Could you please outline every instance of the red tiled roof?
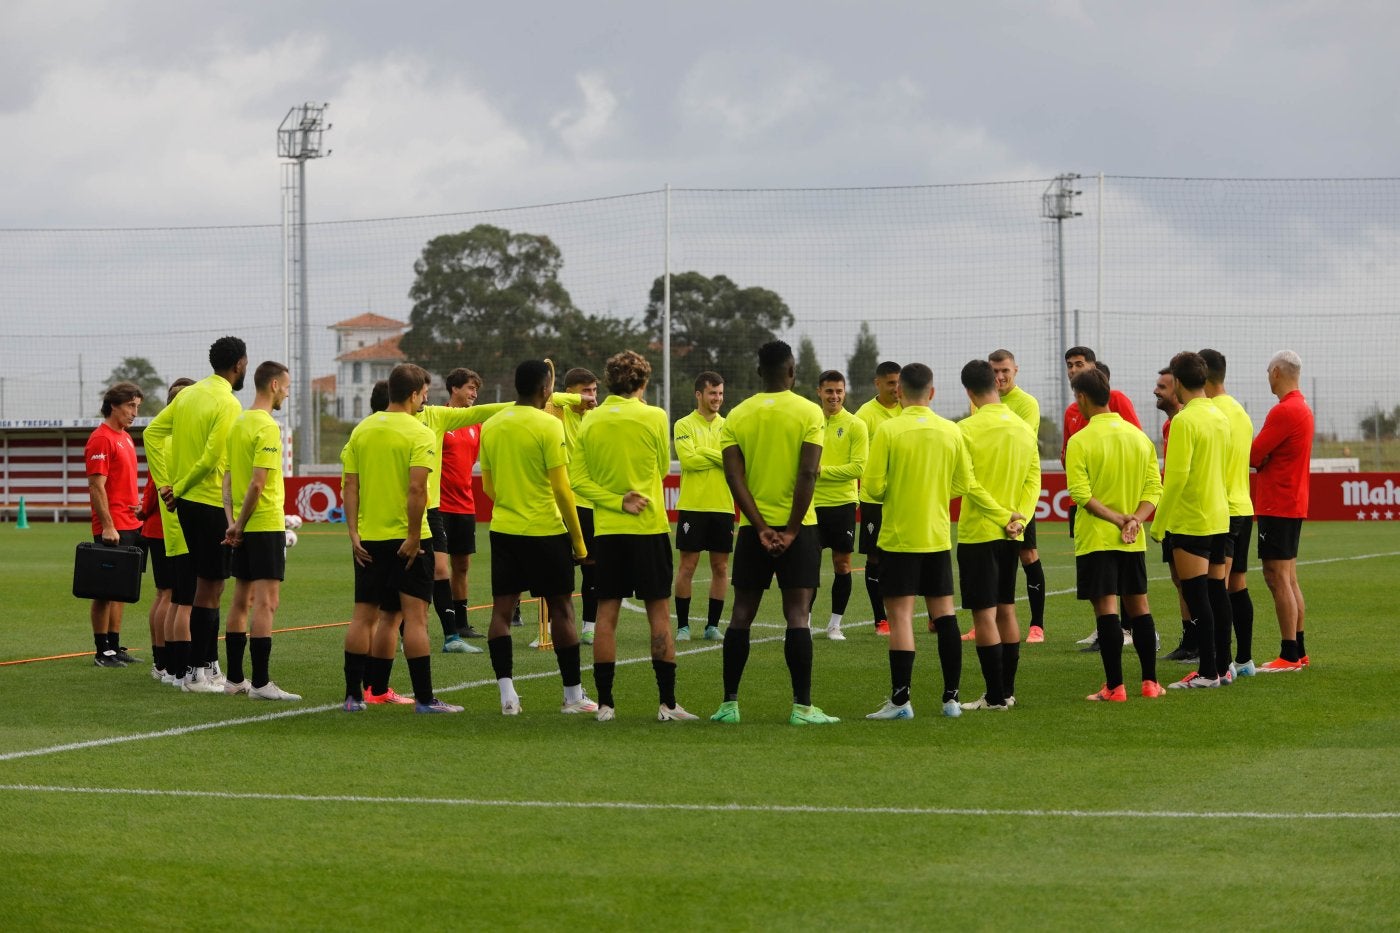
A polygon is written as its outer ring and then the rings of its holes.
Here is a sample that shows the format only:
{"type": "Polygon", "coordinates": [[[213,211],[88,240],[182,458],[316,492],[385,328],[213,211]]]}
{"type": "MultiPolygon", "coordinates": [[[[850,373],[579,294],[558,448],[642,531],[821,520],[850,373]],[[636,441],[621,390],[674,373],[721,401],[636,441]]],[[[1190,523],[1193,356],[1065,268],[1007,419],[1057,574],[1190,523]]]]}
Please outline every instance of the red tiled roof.
{"type": "Polygon", "coordinates": [[[312,379],[312,387],[313,391],[326,396],[332,397],[336,394],[337,378],[336,373],[312,379]]]}
{"type": "Polygon", "coordinates": [[[367,312],[332,325],[327,329],[370,329],[399,330],[406,326],[405,322],[395,320],[373,313],[367,312]]]}
{"type": "Polygon", "coordinates": [[[396,335],[387,339],[374,344],[346,352],[336,357],[337,362],[342,361],[383,361],[402,362],[408,358],[399,347],[400,335],[396,335]]]}

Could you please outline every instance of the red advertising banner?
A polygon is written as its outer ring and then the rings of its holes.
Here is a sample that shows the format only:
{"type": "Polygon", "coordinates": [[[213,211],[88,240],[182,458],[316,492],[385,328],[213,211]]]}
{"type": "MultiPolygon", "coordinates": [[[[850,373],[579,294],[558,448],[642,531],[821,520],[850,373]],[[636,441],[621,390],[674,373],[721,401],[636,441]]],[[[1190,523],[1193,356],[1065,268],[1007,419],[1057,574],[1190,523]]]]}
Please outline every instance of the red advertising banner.
{"type": "MultiPolygon", "coordinates": [[[[1400,521],[1400,473],[1312,473],[1311,480],[1309,519],[1323,521],[1400,521]]],[[[343,521],[343,507],[339,476],[293,477],[285,479],[287,512],[300,515],[306,521],[343,521]]],[[[1035,517],[1045,522],[1066,521],[1071,500],[1065,487],[1065,475],[1060,473],[1044,473],[1042,479],[1042,490],[1035,517]]],[[[673,474],[664,478],[665,501],[669,519],[676,520],[675,506],[679,493],[679,475],[673,474]]],[[[490,521],[492,504],[481,488],[480,477],[474,477],[478,521],[490,521]]],[[[958,504],[955,500],[951,515],[956,519],[958,504]]]]}

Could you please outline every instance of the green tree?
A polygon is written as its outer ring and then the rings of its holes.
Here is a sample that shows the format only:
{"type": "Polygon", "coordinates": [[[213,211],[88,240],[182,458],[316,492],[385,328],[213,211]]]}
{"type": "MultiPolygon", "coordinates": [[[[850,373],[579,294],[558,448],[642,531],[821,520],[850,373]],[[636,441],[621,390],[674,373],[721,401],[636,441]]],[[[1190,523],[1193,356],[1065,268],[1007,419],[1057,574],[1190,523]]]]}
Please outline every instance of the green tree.
{"type": "Polygon", "coordinates": [[[1378,439],[1395,438],[1400,427],[1400,404],[1389,413],[1382,411],[1377,404],[1370,414],[1360,419],[1359,426],[1363,438],[1373,440],[1378,439]]]}
{"type": "Polygon", "coordinates": [[[805,397],[818,401],[818,382],[823,369],[817,357],[815,346],[810,337],[804,335],[800,341],[797,357],[794,390],[805,397]]]}
{"type": "Polygon", "coordinates": [[[871,331],[868,322],[862,321],[859,328],[851,355],[848,359],[847,384],[848,406],[853,410],[874,397],[874,386],[875,372],[879,362],[879,349],[874,335],[871,331]]]}
{"type": "MultiPolygon", "coordinates": [[[[694,376],[709,369],[724,377],[730,406],[759,390],[756,350],[795,322],[789,307],[776,292],[757,286],[742,288],[724,275],[709,277],[693,270],[671,276],[672,419],[682,416],[692,409],[694,376]]],[[[653,283],[643,321],[647,336],[654,346],[661,346],[664,305],[664,277],[658,277],[653,283]]]]}
{"type": "Polygon", "coordinates": [[[107,388],[116,383],[125,381],[134,383],[139,386],[143,394],[143,399],[139,411],[140,416],[155,416],[164,406],[166,380],[157,373],[152,363],[144,357],[125,357],[110,373],[99,396],[105,392],[107,388]]]}

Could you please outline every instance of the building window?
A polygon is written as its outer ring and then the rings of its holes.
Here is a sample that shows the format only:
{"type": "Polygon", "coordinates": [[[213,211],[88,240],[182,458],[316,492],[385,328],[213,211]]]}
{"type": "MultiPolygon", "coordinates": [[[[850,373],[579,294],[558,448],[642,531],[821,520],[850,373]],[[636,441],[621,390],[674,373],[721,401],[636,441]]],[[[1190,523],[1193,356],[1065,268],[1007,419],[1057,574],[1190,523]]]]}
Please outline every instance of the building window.
{"type": "Polygon", "coordinates": [[[335,406],[336,418],[339,420],[344,420],[344,399],[338,396],[335,401],[335,406]]]}
{"type": "Polygon", "coordinates": [[[353,400],[353,418],[359,420],[362,416],[362,406],[363,400],[361,396],[356,395],[353,400]]]}
{"type": "Polygon", "coordinates": [[[355,384],[361,384],[363,381],[363,364],[359,362],[354,362],[352,365],[352,382],[355,384]]]}

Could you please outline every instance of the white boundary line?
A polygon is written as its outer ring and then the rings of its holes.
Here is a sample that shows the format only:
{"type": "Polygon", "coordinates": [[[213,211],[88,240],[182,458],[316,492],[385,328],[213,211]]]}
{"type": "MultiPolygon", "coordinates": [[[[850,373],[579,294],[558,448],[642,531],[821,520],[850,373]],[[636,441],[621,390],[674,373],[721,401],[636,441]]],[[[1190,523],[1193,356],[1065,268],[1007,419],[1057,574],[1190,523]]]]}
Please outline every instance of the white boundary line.
{"type": "Polygon", "coordinates": [[[3,784],[0,791],[18,793],[41,793],[108,796],[166,797],[246,801],[415,805],[564,810],[641,811],[823,815],[883,815],[949,817],[1011,817],[1089,819],[1252,819],[1276,821],[1317,820],[1389,821],[1400,818],[1400,812],[1383,811],[1377,812],[1338,811],[1326,812],[1192,811],[898,807],[875,807],[796,805],[659,803],[632,801],[591,801],[519,800],[335,794],[317,795],[145,788],[105,788],[19,784],[3,784]]]}

